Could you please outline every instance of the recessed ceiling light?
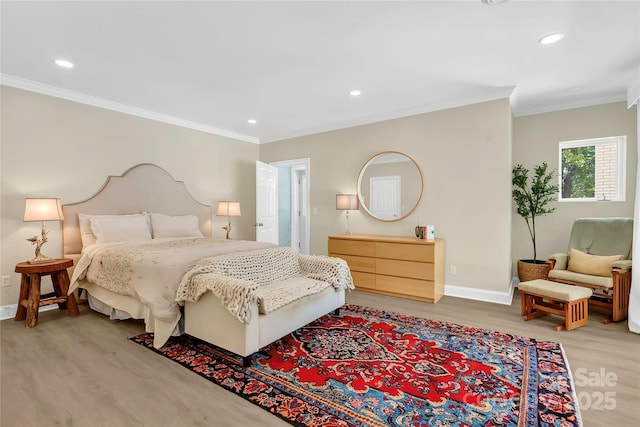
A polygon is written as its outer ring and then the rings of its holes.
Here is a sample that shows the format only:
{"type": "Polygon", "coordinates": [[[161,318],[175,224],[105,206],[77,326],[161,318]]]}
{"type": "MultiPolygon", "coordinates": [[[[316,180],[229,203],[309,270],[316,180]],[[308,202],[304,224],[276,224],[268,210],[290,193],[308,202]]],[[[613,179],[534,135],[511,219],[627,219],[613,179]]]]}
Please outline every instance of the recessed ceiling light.
{"type": "Polygon", "coordinates": [[[485,5],[496,5],[505,3],[510,0],[481,0],[481,3],[485,5]]]}
{"type": "Polygon", "coordinates": [[[256,124],[257,122],[257,120],[253,119],[248,119],[247,123],[248,122],[250,124],[256,124]]]}
{"type": "Polygon", "coordinates": [[[552,44],[557,42],[563,39],[565,34],[561,33],[554,33],[543,37],[539,40],[539,44],[546,45],[552,44]]]}
{"type": "Polygon", "coordinates": [[[66,68],[73,68],[74,66],[74,64],[69,61],[62,59],[56,59],[55,62],[55,64],[61,67],[66,68]]]}
{"type": "Polygon", "coordinates": [[[361,95],[361,91],[359,90],[351,90],[349,93],[349,95],[353,96],[357,96],[361,95]]]}

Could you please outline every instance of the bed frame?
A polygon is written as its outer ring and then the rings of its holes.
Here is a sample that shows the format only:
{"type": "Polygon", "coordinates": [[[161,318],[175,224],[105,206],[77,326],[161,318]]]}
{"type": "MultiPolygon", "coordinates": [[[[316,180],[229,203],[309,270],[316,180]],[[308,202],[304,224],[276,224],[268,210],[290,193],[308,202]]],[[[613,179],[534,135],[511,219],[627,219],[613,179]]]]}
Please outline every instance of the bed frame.
{"type": "MultiPolygon", "coordinates": [[[[74,259],[74,266],[81,257],[82,243],[77,213],[96,214],[122,214],[139,213],[143,211],[160,213],[168,215],[180,215],[193,214],[198,217],[201,230],[204,236],[211,237],[212,223],[212,208],[195,200],[181,181],[175,181],[168,172],[155,164],[145,163],[131,167],[120,176],[109,176],[101,189],[93,196],[81,202],[63,205],[63,253],[65,258],[74,259]]],[[[155,332],[155,342],[163,342],[176,330],[180,316],[173,322],[158,322],[151,314],[149,309],[134,298],[117,294],[86,282],[81,285],[94,300],[93,308],[114,318],[129,318],[144,319],[147,332],[155,332]]]]}

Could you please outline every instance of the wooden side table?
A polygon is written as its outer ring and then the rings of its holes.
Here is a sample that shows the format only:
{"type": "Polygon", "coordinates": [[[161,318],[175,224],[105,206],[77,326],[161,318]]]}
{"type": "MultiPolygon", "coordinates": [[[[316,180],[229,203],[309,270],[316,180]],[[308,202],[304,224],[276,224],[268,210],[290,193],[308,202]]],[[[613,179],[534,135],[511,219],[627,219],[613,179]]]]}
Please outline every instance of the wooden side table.
{"type": "Polygon", "coordinates": [[[21,273],[21,285],[17,311],[15,317],[14,321],[21,321],[26,319],[25,327],[32,328],[37,325],[38,313],[39,307],[57,303],[60,309],[66,309],[70,316],[77,316],[79,312],[74,294],[67,295],[70,283],[67,268],[73,266],[73,259],[57,259],[47,263],[35,264],[31,264],[24,262],[17,264],[15,268],[15,273],[21,273]],[[43,295],[41,297],[41,278],[50,274],[54,289],[54,293],[43,295]]]}

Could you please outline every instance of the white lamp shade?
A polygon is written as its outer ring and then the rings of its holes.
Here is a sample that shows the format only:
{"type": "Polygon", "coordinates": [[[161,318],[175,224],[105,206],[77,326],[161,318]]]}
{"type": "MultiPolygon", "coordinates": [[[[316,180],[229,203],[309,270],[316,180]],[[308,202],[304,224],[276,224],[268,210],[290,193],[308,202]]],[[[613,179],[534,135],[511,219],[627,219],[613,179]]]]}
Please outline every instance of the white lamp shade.
{"type": "Polygon", "coordinates": [[[220,201],[217,207],[217,216],[241,216],[240,202],[220,201]]]}
{"type": "Polygon", "coordinates": [[[357,210],[359,206],[358,199],[357,195],[353,194],[337,194],[336,197],[336,210],[357,210]]]}
{"type": "Polygon", "coordinates": [[[33,198],[25,198],[25,206],[24,221],[59,221],[63,219],[63,215],[60,200],[56,198],[43,198],[39,199],[33,198]]]}

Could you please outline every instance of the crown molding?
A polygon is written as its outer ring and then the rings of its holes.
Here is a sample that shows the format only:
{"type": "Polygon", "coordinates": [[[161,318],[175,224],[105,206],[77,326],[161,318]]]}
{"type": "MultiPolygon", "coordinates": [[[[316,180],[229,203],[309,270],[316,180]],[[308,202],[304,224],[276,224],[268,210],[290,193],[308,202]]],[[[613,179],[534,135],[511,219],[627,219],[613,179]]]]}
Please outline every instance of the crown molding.
{"type": "Polygon", "coordinates": [[[155,112],[80,93],[13,76],[5,74],[0,74],[0,84],[63,99],[131,115],[200,131],[256,144],[260,143],[259,138],[230,131],[214,127],[168,115],[155,112]]]}
{"type": "Polygon", "coordinates": [[[569,103],[557,104],[548,105],[542,108],[534,109],[518,109],[520,108],[513,109],[513,113],[514,117],[518,117],[555,112],[572,109],[588,107],[617,102],[626,102],[627,100],[626,95],[617,95],[613,96],[606,96],[594,98],[590,98],[569,103]]]}
{"type": "Polygon", "coordinates": [[[640,103],[640,71],[633,80],[629,83],[627,93],[627,107],[630,108],[634,105],[640,103]]]}

